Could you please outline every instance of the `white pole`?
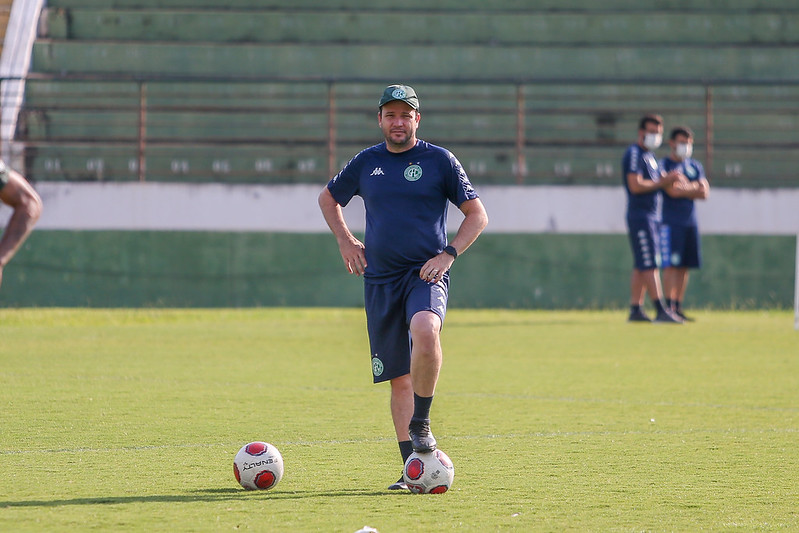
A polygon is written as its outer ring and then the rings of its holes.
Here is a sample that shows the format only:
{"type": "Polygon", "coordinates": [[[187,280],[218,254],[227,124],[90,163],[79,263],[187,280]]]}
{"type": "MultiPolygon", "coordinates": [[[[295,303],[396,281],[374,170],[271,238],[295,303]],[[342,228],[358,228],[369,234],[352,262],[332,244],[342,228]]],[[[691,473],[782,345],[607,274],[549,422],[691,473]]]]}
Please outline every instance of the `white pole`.
{"type": "Polygon", "coordinates": [[[795,330],[799,330],[799,234],[797,234],[796,245],[795,273],[795,284],[794,307],[794,326],[795,330]]]}

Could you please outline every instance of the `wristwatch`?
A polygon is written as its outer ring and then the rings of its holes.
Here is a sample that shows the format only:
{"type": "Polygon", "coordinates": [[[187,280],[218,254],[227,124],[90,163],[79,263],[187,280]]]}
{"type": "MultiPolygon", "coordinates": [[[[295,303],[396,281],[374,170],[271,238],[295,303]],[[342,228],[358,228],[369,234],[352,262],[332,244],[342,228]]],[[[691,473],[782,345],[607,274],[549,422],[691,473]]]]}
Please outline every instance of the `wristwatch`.
{"type": "Polygon", "coordinates": [[[448,245],[444,247],[443,252],[444,252],[456,258],[458,257],[458,253],[456,249],[452,246],[448,245]]]}

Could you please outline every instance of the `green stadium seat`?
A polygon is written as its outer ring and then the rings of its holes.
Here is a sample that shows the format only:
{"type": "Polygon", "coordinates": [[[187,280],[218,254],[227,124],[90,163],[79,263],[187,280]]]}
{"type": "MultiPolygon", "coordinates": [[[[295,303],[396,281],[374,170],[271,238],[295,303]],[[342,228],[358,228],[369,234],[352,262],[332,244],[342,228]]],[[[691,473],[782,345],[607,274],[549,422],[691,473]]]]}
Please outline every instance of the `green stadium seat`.
{"type": "MultiPolygon", "coordinates": [[[[256,9],[285,10],[288,3],[284,0],[48,0],[48,5],[59,8],[170,9],[190,9],[194,10],[217,9],[233,9],[252,10],[256,9]]],[[[385,10],[415,13],[445,10],[449,12],[468,12],[478,9],[486,9],[487,5],[483,0],[439,0],[433,4],[426,0],[407,0],[399,5],[394,0],[292,0],[290,8],[308,10],[341,10],[355,13],[366,10],[385,10]]],[[[578,13],[608,13],[615,14],[629,8],[629,0],[606,0],[602,2],[591,0],[574,0],[566,4],[561,0],[537,0],[531,10],[545,12],[568,9],[578,13]]],[[[716,10],[730,13],[747,12],[767,6],[769,10],[790,11],[796,8],[794,0],[770,0],[766,2],[755,0],[727,0],[716,10]]],[[[684,13],[685,5],[681,0],[637,0],[636,9],[650,14],[669,12],[684,13]]],[[[521,6],[528,7],[527,3],[516,0],[495,0],[489,5],[493,13],[518,13],[521,6]]]]}
{"type": "Polygon", "coordinates": [[[627,43],[680,45],[684,43],[727,44],[795,43],[799,14],[774,11],[766,12],[731,12],[724,10],[686,14],[674,11],[655,14],[638,12],[550,12],[531,8],[513,13],[499,11],[488,18],[483,12],[453,12],[442,18],[439,11],[419,11],[412,17],[398,19],[393,11],[337,11],[322,10],[315,12],[296,7],[282,8],[276,16],[275,9],[265,9],[253,2],[251,8],[234,10],[226,6],[189,11],[168,6],[141,7],[134,9],[85,8],[77,7],[45,10],[47,34],[48,38],[87,41],[140,41],[298,43],[378,43],[382,41],[387,27],[397,26],[407,42],[437,44],[496,45],[567,44],[613,45],[627,43]]]}
{"type": "Polygon", "coordinates": [[[772,46],[765,55],[761,46],[713,46],[685,45],[666,53],[658,47],[642,47],[630,44],[579,49],[569,45],[542,45],[491,47],[476,45],[409,45],[398,47],[393,44],[277,44],[249,43],[222,46],[209,43],[108,42],[99,47],[95,42],[41,40],[34,43],[32,69],[45,73],[71,72],[75,73],[150,76],[198,77],[227,76],[234,78],[273,77],[277,79],[290,73],[296,78],[357,78],[367,72],[372,76],[390,79],[396,76],[394,65],[412,62],[416,77],[425,78],[492,80],[530,77],[557,79],[564,76],[564,65],[569,65],[569,76],[578,81],[589,81],[611,77],[630,80],[657,81],[676,64],[681,65],[679,79],[703,79],[712,71],[716,80],[761,82],[765,79],[799,81],[799,72],[795,68],[795,51],[793,46],[772,46]]]}

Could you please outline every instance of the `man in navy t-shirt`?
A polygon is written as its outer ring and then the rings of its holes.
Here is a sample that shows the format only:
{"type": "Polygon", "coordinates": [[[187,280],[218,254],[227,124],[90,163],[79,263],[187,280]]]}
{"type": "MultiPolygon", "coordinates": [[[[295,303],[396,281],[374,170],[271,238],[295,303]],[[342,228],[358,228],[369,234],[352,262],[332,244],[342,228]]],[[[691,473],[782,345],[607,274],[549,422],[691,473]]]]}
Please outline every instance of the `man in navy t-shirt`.
{"type": "Polygon", "coordinates": [[[669,143],[671,148],[669,156],[661,160],[660,164],[665,172],[678,171],[686,177],[685,181],[676,182],[671,186],[664,189],[661,234],[660,238],[662,263],[664,270],[663,284],[667,307],[671,308],[675,314],[684,320],[690,320],[683,312],[682,305],[688,282],[690,268],[701,268],[701,246],[695,209],[694,200],[708,198],[710,189],[702,164],[691,157],[693,150],[693,131],[687,127],[678,127],[671,130],[669,143]]]}
{"type": "MultiPolygon", "coordinates": [[[[412,451],[429,452],[436,449],[436,441],[430,430],[429,414],[442,361],[440,334],[446,312],[450,269],[455,259],[475,241],[488,222],[487,213],[459,161],[448,150],[417,139],[416,133],[420,120],[419,101],[414,89],[406,85],[390,85],[384,91],[378,106],[377,120],[386,141],[359,152],[328,184],[319,195],[319,204],[325,219],[337,239],[341,255],[348,271],[363,278],[373,382],[391,381],[391,411],[403,464],[412,451]],[[363,199],[366,211],[366,230],[363,244],[349,231],[341,211],[356,194],[363,199]],[[446,217],[449,202],[458,207],[465,216],[453,240],[447,243],[446,217]]],[[[390,489],[407,489],[401,477],[390,489]]]]}
{"type": "Polygon", "coordinates": [[[663,305],[658,268],[658,243],[661,214],[661,189],[683,179],[679,172],[663,173],[653,152],[662,143],[663,121],[659,115],[646,115],[639,122],[638,139],[636,143],[628,147],[622,159],[623,181],[627,197],[627,207],[626,218],[629,239],[634,259],[634,267],[631,279],[631,296],[629,322],[651,322],[643,309],[645,293],[648,293],[657,310],[656,322],[679,323],[683,322],[663,305]]]}

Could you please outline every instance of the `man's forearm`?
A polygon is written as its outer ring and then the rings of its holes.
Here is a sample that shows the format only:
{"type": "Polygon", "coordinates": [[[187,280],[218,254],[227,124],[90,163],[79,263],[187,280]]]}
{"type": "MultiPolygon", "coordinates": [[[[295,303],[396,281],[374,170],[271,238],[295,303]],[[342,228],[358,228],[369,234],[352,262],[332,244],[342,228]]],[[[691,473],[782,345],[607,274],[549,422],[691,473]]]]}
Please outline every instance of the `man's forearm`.
{"type": "Polygon", "coordinates": [[[343,216],[343,212],[340,205],[334,199],[327,189],[324,189],[320,195],[318,200],[324,219],[339,243],[350,240],[354,237],[347,226],[343,216]]]}
{"type": "Polygon", "coordinates": [[[460,226],[454,238],[449,244],[455,248],[459,254],[464,252],[474,243],[488,223],[488,217],[482,203],[474,203],[464,210],[465,217],[460,226]]]}
{"type": "Polygon", "coordinates": [[[0,267],[5,267],[24,242],[33,229],[35,224],[38,219],[38,213],[24,208],[15,210],[6,227],[0,239],[0,267]]]}

